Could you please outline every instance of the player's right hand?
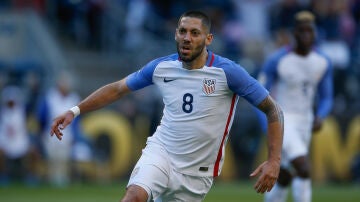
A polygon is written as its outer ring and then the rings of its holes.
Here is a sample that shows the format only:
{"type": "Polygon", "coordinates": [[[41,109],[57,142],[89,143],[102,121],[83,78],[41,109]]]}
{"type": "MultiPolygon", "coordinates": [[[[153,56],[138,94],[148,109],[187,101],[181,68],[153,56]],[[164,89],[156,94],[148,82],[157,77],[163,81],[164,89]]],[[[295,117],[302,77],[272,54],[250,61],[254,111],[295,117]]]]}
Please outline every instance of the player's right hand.
{"type": "Polygon", "coordinates": [[[64,129],[71,123],[74,118],[74,115],[70,110],[59,116],[54,119],[52,124],[51,126],[50,135],[52,136],[55,134],[58,139],[61,140],[63,135],[63,134],[61,131],[64,129]]]}

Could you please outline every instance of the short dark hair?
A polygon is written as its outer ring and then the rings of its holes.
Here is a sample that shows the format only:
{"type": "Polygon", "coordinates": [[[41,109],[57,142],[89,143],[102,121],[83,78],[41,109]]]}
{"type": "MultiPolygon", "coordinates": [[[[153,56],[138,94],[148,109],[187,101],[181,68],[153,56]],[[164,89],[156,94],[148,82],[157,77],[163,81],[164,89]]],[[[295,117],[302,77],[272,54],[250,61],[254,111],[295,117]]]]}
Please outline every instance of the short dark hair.
{"type": "Polygon", "coordinates": [[[188,11],[182,14],[179,19],[178,24],[179,25],[182,18],[185,17],[192,17],[196,18],[201,19],[203,26],[205,26],[208,32],[210,32],[211,28],[211,20],[209,16],[204,13],[200,11],[195,11],[195,10],[193,11],[188,11]]]}

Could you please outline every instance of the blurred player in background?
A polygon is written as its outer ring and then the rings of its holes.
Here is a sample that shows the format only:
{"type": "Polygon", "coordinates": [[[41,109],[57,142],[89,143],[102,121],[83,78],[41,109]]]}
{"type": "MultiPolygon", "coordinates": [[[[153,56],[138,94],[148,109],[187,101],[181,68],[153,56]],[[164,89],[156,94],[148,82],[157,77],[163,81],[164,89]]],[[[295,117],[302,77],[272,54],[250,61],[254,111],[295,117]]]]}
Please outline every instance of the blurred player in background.
{"type": "Polygon", "coordinates": [[[284,112],[284,122],[285,124],[281,166],[279,178],[275,186],[270,192],[265,195],[265,202],[281,202],[286,200],[287,196],[287,187],[292,183],[294,201],[299,202],[307,202],[311,201],[310,161],[308,157],[309,147],[311,140],[312,132],[319,130],[323,121],[330,112],[332,107],[332,93],[333,89],[332,78],[332,69],[329,60],[320,52],[314,48],[316,36],[314,15],[307,11],[301,11],[295,15],[295,23],[293,34],[295,41],[294,46],[287,47],[283,48],[270,57],[265,63],[262,72],[260,73],[259,80],[264,83],[266,87],[278,102],[284,112]]]}
{"type": "Polygon", "coordinates": [[[65,186],[69,184],[71,171],[71,161],[77,159],[73,159],[73,154],[76,144],[83,138],[79,128],[79,118],[75,119],[73,125],[62,132],[66,135],[60,143],[49,137],[48,132],[50,129],[52,122],[56,115],[77,104],[80,100],[80,96],[72,89],[73,83],[71,75],[65,71],[61,71],[56,78],[56,86],[48,89],[39,107],[38,117],[42,130],[45,135],[43,137],[43,141],[47,163],[48,175],[51,184],[57,186],[65,186]]]}
{"type": "Polygon", "coordinates": [[[26,124],[26,118],[25,101],[23,96],[24,92],[20,87],[13,85],[9,85],[4,88],[1,93],[0,122],[0,185],[8,185],[11,181],[22,180],[28,185],[36,185],[38,178],[35,165],[36,161],[33,161],[39,152],[32,143],[26,124]]]}
{"type": "MultiPolygon", "coordinates": [[[[72,121],[77,115],[98,109],[121,98],[126,94],[153,84],[157,86],[162,95],[165,106],[161,122],[154,134],[148,138],[146,146],[131,175],[123,201],[148,201],[152,198],[156,201],[202,201],[212,186],[213,178],[219,175],[224,161],[225,146],[232,123],[236,105],[239,97],[243,97],[266,114],[269,126],[268,145],[268,160],[261,164],[250,176],[260,175],[254,187],[257,192],[262,193],[271,190],[277,179],[280,166],[283,126],[283,118],[281,110],[269,95],[267,90],[253,78],[239,65],[208,50],[207,46],[211,44],[213,36],[210,32],[211,23],[209,17],[202,12],[190,11],[180,17],[175,34],[175,39],[178,53],[156,59],[148,63],[140,70],[119,81],[104,86],[93,93],[78,105],[65,112],[54,120],[50,133],[57,136],[60,140],[67,137],[61,133],[72,121]]],[[[63,152],[59,150],[55,152],[63,152]]]]}

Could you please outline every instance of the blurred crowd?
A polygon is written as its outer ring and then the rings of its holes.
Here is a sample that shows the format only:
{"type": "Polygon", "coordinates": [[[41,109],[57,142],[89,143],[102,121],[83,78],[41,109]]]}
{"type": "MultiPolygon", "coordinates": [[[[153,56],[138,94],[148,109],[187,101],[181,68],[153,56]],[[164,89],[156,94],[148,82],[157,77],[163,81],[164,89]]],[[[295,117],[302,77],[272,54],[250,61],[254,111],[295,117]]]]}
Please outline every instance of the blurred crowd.
{"type": "MultiPolygon", "coordinates": [[[[154,57],[154,53],[166,54],[174,51],[173,37],[177,18],[185,11],[191,9],[200,9],[207,12],[213,21],[213,27],[212,31],[215,35],[215,41],[211,48],[220,54],[239,62],[255,76],[266,57],[278,47],[291,43],[289,32],[291,32],[292,17],[297,11],[305,9],[312,11],[316,16],[318,40],[318,45],[333,61],[335,72],[335,95],[337,100],[334,113],[341,114],[359,100],[360,60],[360,15],[360,1],[356,0],[221,0],[199,0],[189,1],[169,0],[165,1],[157,0],[92,0],[84,1],[59,0],[41,11],[45,17],[55,20],[55,29],[63,36],[72,41],[80,47],[94,49],[100,52],[124,54],[140,52],[142,57],[133,57],[150,59],[154,57]],[[51,12],[45,9],[51,7],[51,12]]],[[[124,68],[135,70],[139,68],[143,63],[126,66],[124,68]]]]}
{"type": "MultiPolygon", "coordinates": [[[[0,11],[25,12],[32,11],[42,18],[57,40],[66,45],[65,51],[74,49],[88,51],[101,55],[115,55],[127,58],[128,63],[121,64],[124,71],[129,72],[137,70],[147,61],[158,56],[175,52],[174,33],[178,17],[186,10],[200,9],[208,13],[213,21],[212,31],[215,35],[215,40],[210,49],[239,63],[255,77],[266,57],[276,49],[292,42],[291,35],[292,16],[298,11],[305,9],[312,11],[316,16],[318,46],[329,56],[334,65],[335,103],[333,113],[345,128],[349,118],[360,114],[360,0],[195,0],[189,1],[173,0],[4,0],[0,2],[0,11]]],[[[54,75],[49,75],[48,66],[43,63],[40,56],[35,54],[36,45],[23,51],[9,51],[0,38],[0,82],[1,98],[0,121],[0,185],[8,184],[12,177],[21,178],[31,185],[37,184],[45,176],[39,176],[42,168],[34,167],[36,161],[46,163],[52,174],[44,178],[59,186],[69,183],[71,174],[71,161],[85,161],[91,158],[90,144],[79,127],[81,120],[77,120],[73,128],[69,128],[65,139],[59,144],[49,140],[49,123],[54,116],[76,104],[80,100],[81,92],[74,92],[72,75],[68,72],[57,69],[54,75]],[[49,77],[54,77],[50,83],[44,80],[49,77]]],[[[241,163],[251,165],[259,148],[259,140],[262,132],[255,113],[237,113],[235,121],[243,124],[234,124],[231,143],[241,163]]],[[[138,113],[146,114],[153,123],[150,130],[154,130],[161,113],[161,105],[155,96],[139,96],[135,95],[122,101],[123,106],[115,109],[131,119],[138,113]]],[[[14,32],[12,28],[0,23],[0,37],[14,32]]],[[[241,102],[238,111],[252,111],[246,102],[241,102]]],[[[251,166],[240,172],[247,176],[251,166]]]]}

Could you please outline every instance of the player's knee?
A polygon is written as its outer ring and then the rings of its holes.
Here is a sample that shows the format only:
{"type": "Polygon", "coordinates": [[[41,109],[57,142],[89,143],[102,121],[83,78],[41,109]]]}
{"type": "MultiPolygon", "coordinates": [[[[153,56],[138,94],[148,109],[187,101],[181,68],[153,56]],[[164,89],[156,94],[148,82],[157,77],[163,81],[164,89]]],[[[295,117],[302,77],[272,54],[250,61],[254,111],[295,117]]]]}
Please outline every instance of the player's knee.
{"type": "Polygon", "coordinates": [[[135,185],[130,185],[132,186],[129,186],[126,192],[124,198],[120,201],[123,202],[146,202],[148,198],[148,194],[147,193],[144,189],[139,186],[135,185]]]}
{"type": "Polygon", "coordinates": [[[128,194],[127,193],[121,201],[122,202],[145,202],[148,200],[146,199],[144,200],[143,198],[138,195],[134,194],[130,195],[128,194]]]}
{"type": "Polygon", "coordinates": [[[296,175],[301,178],[309,178],[310,176],[310,166],[308,162],[304,161],[305,162],[301,163],[294,164],[294,167],[296,171],[296,175]]]}
{"type": "Polygon", "coordinates": [[[309,178],[310,176],[310,164],[309,159],[305,156],[300,156],[292,161],[292,164],[296,171],[296,175],[301,178],[309,178]]]}
{"type": "Polygon", "coordinates": [[[288,170],[281,168],[280,169],[279,177],[277,181],[280,186],[286,187],[291,183],[292,179],[292,175],[288,170]]]}
{"type": "Polygon", "coordinates": [[[309,178],[310,176],[310,172],[309,168],[305,166],[302,166],[298,168],[297,171],[297,176],[301,178],[309,178]]]}

